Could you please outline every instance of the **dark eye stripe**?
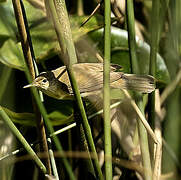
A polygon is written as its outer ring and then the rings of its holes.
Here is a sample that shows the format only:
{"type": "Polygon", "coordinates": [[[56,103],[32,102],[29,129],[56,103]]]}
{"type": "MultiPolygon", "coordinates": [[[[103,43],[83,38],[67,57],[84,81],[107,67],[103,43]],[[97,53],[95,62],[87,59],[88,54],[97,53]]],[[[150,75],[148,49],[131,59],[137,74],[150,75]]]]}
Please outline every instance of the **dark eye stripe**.
{"type": "Polygon", "coordinates": [[[55,79],[55,77],[53,73],[54,72],[48,71],[46,72],[41,73],[36,77],[45,77],[49,82],[54,79],[55,79]]]}

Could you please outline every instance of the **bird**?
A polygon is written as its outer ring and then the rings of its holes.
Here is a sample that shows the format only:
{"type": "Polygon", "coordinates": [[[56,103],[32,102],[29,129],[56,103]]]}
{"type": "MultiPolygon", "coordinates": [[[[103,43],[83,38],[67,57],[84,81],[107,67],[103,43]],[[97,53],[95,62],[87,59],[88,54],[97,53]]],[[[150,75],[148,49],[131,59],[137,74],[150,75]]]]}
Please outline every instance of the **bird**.
{"type": "MultiPolygon", "coordinates": [[[[64,100],[73,99],[74,97],[73,91],[71,85],[67,71],[66,66],[62,66],[54,70],[40,73],[33,81],[32,83],[25,86],[23,88],[35,87],[47,95],[56,99],[60,99],[64,100]]],[[[79,89],[80,93],[82,97],[87,97],[91,95],[101,91],[103,87],[103,63],[79,63],[77,64],[73,64],[72,67],[79,89]]],[[[116,64],[110,64],[110,89],[121,89],[132,90],[137,91],[143,93],[150,93],[155,90],[155,78],[150,75],[146,75],[128,74],[121,72],[120,71],[121,66],[116,64]]]]}

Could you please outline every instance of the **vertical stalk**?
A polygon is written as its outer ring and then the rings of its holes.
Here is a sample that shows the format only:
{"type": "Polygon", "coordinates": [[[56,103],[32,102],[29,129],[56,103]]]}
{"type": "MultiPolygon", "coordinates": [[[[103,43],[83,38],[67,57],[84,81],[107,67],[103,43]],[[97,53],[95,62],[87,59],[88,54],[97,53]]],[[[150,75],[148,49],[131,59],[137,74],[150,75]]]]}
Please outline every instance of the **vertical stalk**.
{"type": "Polygon", "coordinates": [[[47,140],[49,147],[49,148],[50,161],[51,161],[53,175],[54,175],[56,180],[59,180],[59,178],[56,164],[53,152],[52,148],[51,144],[52,146],[52,143],[51,138],[48,138],[47,140]]]}
{"type": "MultiPolygon", "coordinates": [[[[138,128],[140,144],[142,157],[142,162],[144,170],[144,176],[145,180],[152,180],[152,172],[150,156],[148,140],[148,137],[146,129],[140,120],[136,121],[138,122],[138,128]]],[[[142,99],[137,100],[137,104],[142,113],[143,115],[144,113],[144,109],[143,100],[141,96],[139,97],[142,99]]]]}
{"type": "Polygon", "coordinates": [[[71,77],[70,79],[74,94],[75,94],[78,106],[79,106],[80,113],[82,117],[83,123],[84,132],[86,132],[86,135],[89,146],[91,151],[94,156],[93,162],[95,169],[95,171],[100,180],[103,180],[103,176],[102,173],[98,160],[98,158],[96,150],[94,143],[90,126],[88,122],[88,121],[85,110],[83,104],[78,87],[76,81],[76,80],[73,74],[72,75],[73,71],[70,67],[66,70],[68,71],[70,77],[71,77]]]}
{"type": "MultiPolygon", "coordinates": [[[[61,46],[63,45],[65,49],[64,49],[63,53],[62,53],[65,59],[63,59],[65,64],[68,68],[72,66],[73,64],[77,63],[77,59],[74,45],[72,37],[72,35],[69,21],[68,14],[66,8],[65,1],[63,0],[54,0],[55,7],[58,18],[59,29],[60,28],[57,34],[62,34],[64,41],[64,46],[62,43],[61,46]]],[[[62,40],[63,39],[59,39],[59,44],[62,40]]]]}
{"type": "Polygon", "coordinates": [[[104,23],[105,21],[104,36],[104,91],[103,89],[104,95],[103,93],[104,99],[103,105],[104,123],[104,132],[105,146],[104,144],[105,150],[105,176],[107,180],[112,179],[112,153],[111,134],[111,128],[110,109],[110,59],[111,53],[110,55],[111,49],[111,15],[110,4],[110,0],[105,0],[104,2],[105,4],[105,8],[104,13],[105,11],[105,16],[104,23]]]}
{"type": "Polygon", "coordinates": [[[83,0],[77,0],[77,12],[78,16],[83,16],[84,15],[83,4],[83,0]]]}
{"type": "MultiPolygon", "coordinates": [[[[151,75],[155,77],[156,73],[156,61],[158,48],[159,36],[159,19],[160,21],[159,14],[160,4],[160,0],[153,0],[152,3],[152,13],[151,18],[152,16],[151,23],[151,44],[150,61],[150,65],[149,70],[151,75]]],[[[152,128],[154,127],[155,111],[155,92],[152,92],[149,96],[149,103],[150,101],[149,108],[149,123],[150,123],[152,128]]]]}
{"type": "Polygon", "coordinates": [[[91,151],[95,156],[93,160],[94,168],[95,166],[95,171],[99,178],[99,179],[103,179],[103,177],[100,166],[99,164],[96,150],[92,136],[91,130],[88,121],[86,114],[80,94],[79,90],[74,74],[72,65],[76,63],[77,63],[77,59],[73,42],[72,37],[68,15],[66,9],[65,1],[63,0],[54,0],[54,4],[53,5],[52,0],[47,0],[49,1],[46,1],[51,13],[54,24],[58,39],[60,47],[62,51],[62,55],[63,57],[64,63],[67,67],[67,70],[71,84],[73,91],[75,95],[80,112],[80,113],[82,117],[84,132],[86,133],[86,137],[91,151]]]}
{"type": "Polygon", "coordinates": [[[87,143],[84,131],[82,124],[78,124],[78,127],[80,135],[80,142],[81,150],[82,150],[88,153],[88,158],[84,160],[82,160],[84,164],[86,167],[87,174],[88,173],[90,173],[95,176],[95,172],[94,169],[90,156],[89,148],[88,147],[88,143],[87,143]]]}
{"type": "MultiPolygon", "coordinates": [[[[139,74],[139,68],[137,60],[136,49],[135,32],[134,11],[133,0],[127,0],[126,2],[127,18],[128,32],[129,48],[131,63],[132,72],[136,74],[139,74]]],[[[145,180],[151,180],[152,178],[152,174],[147,172],[152,172],[151,166],[149,149],[148,144],[148,140],[147,131],[139,119],[138,122],[138,128],[139,132],[140,144],[142,156],[142,160],[143,168],[145,169],[144,174],[144,176],[145,180]]],[[[135,94],[137,104],[143,114],[144,114],[144,109],[143,104],[142,95],[138,93],[135,94]]]]}
{"type": "MultiPolygon", "coordinates": [[[[152,3],[152,9],[151,18],[152,16],[151,23],[151,43],[150,60],[150,64],[149,71],[151,75],[155,77],[156,73],[156,63],[158,47],[159,37],[160,26],[159,28],[160,22],[159,24],[160,19],[159,15],[160,4],[160,0],[153,0],[152,3]]],[[[148,100],[149,100],[148,120],[152,128],[155,128],[155,91],[150,94],[149,95],[148,100]]],[[[154,157],[154,146],[152,140],[150,143],[150,152],[152,156],[150,157],[154,157]]],[[[151,158],[152,162],[153,167],[154,165],[154,158],[151,158]]]]}
{"type": "MultiPolygon", "coordinates": [[[[46,110],[41,101],[38,93],[35,88],[31,88],[31,90],[36,102],[41,114],[42,115],[47,128],[49,134],[53,134],[54,133],[54,129],[51,123],[48,118],[48,116],[46,110]]],[[[70,179],[73,180],[75,180],[75,177],[71,168],[66,158],[65,157],[62,146],[57,136],[53,136],[50,138],[52,138],[58,151],[63,154],[62,159],[63,165],[64,163],[65,169],[66,169],[70,179]]],[[[30,81],[30,75],[26,72],[27,79],[30,81]]]]}
{"type": "MultiPolygon", "coordinates": [[[[21,9],[20,1],[18,0],[12,0],[13,2],[14,9],[18,27],[21,39],[22,47],[25,59],[26,60],[28,65],[28,69],[26,69],[25,73],[29,82],[31,82],[33,78],[34,80],[35,74],[34,67],[33,65],[32,54],[31,52],[32,48],[30,48],[30,37],[28,38],[22,12],[21,9]],[[30,75],[29,73],[30,70],[30,75]]],[[[35,89],[33,88],[31,88],[33,96],[41,114],[42,115],[48,131],[50,135],[51,134],[54,132],[54,130],[48,118],[47,113],[40,99],[39,95],[35,89]]],[[[63,156],[62,160],[69,175],[70,179],[74,180],[75,178],[71,169],[66,158],[64,157],[63,156]]],[[[58,150],[62,152],[63,150],[61,144],[59,140],[55,135],[53,138],[55,145],[58,150]]],[[[43,130],[45,134],[45,132],[44,126],[42,127],[42,126],[43,122],[40,122],[40,128],[41,126],[44,130],[43,130]]],[[[50,172],[50,169],[47,171],[50,172]]],[[[47,147],[47,143],[46,141],[46,145],[47,147]]],[[[46,138],[47,137],[43,138],[46,139],[46,138]]]]}
{"type": "Polygon", "coordinates": [[[137,59],[136,50],[136,43],[135,36],[136,38],[135,31],[135,26],[134,13],[134,9],[133,0],[126,0],[127,3],[126,4],[127,21],[128,31],[128,37],[129,51],[130,55],[131,69],[133,73],[137,73],[137,74],[141,73],[139,71],[139,67],[137,59]]]}
{"type": "Polygon", "coordinates": [[[35,77],[35,73],[34,66],[33,64],[31,51],[29,42],[28,41],[28,36],[26,30],[25,24],[24,21],[23,14],[20,2],[19,0],[12,0],[13,5],[14,9],[15,16],[19,32],[21,40],[21,44],[24,56],[24,58],[30,72],[32,79],[36,78],[35,77]]]}
{"type": "Polygon", "coordinates": [[[151,23],[151,43],[150,60],[150,74],[153,76],[157,75],[156,74],[156,61],[158,49],[159,35],[159,14],[160,4],[160,0],[153,0],[152,3],[152,9],[151,18],[152,16],[151,23]]]}
{"type": "MultiPolygon", "coordinates": [[[[30,70],[31,78],[34,79],[35,77],[35,72],[34,68],[33,59],[34,54],[32,46],[30,34],[29,34],[27,21],[25,12],[23,4],[23,2],[18,0],[12,0],[17,24],[21,40],[21,43],[25,61],[28,66],[29,72],[30,70]]],[[[48,172],[48,174],[51,174],[51,170],[50,161],[48,153],[48,145],[47,145],[45,129],[44,125],[43,120],[35,102],[34,98],[32,98],[33,109],[34,109],[36,116],[36,120],[39,137],[41,144],[41,150],[45,152],[46,154],[46,159],[45,161],[48,172]]]]}

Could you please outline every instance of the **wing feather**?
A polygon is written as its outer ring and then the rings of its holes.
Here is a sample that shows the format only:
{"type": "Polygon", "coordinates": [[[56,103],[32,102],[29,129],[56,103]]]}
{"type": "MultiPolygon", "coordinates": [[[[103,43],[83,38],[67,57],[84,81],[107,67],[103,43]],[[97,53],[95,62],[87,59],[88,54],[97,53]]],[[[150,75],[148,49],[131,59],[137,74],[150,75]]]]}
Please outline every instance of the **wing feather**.
{"type": "MultiPolygon", "coordinates": [[[[74,64],[73,67],[74,73],[79,87],[80,93],[84,93],[88,92],[95,91],[102,89],[103,85],[103,64],[101,63],[80,63],[78,64],[74,64]]],[[[71,94],[72,92],[73,94],[71,86],[65,66],[63,66],[53,71],[56,78],[57,78],[62,82],[66,84],[71,94]]],[[[113,72],[120,68],[119,64],[118,66],[116,66],[115,65],[111,67],[111,71],[110,76],[111,77],[110,81],[111,83],[120,79],[122,75],[122,73],[120,72],[113,72]]]]}

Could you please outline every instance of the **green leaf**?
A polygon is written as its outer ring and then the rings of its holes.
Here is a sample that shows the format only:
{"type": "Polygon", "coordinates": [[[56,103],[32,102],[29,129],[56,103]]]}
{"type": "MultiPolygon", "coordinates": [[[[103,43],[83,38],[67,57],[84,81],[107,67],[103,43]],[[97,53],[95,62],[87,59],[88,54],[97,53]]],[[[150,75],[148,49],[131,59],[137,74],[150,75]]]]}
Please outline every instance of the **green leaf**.
{"type": "Polygon", "coordinates": [[[1,42],[0,49],[0,62],[12,68],[21,69],[19,70],[24,70],[24,61],[22,53],[22,50],[19,43],[18,44],[16,38],[17,32],[16,23],[14,17],[14,15],[11,2],[7,2],[0,5],[0,38],[1,42]]]}
{"type": "Polygon", "coordinates": [[[35,126],[36,124],[35,119],[35,115],[32,113],[18,113],[11,111],[11,110],[4,107],[3,108],[3,109],[14,123],[15,123],[26,126],[35,126]]]}
{"type": "Polygon", "coordinates": [[[53,125],[53,126],[57,126],[66,124],[70,123],[74,121],[73,114],[72,114],[69,116],[66,115],[59,111],[53,111],[52,113],[48,114],[48,116],[53,125]]]}
{"type": "Polygon", "coordinates": [[[24,70],[25,68],[24,60],[23,56],[21,52],[22,50],[20,44],[15,44],[15,43],[12,39],[8,39],[0,49],[0,62],[12,68],[15,68],[20,70],[24,70]]]}
{"type": "MultiPolygon", "coordinates": [[[[32,113],[18,113],[11,111],[11,110],[4,107],[3,108],[3,109],[12,120],[15,123],[19,124],[23,126],[36,126],[35,117],[36,116],[32,113]]],[[[58,126],[67,124],[74,121],[73,115],[73,111],[71,114],[68,114],[65,110],[65,113],[59,110],[55,110],[48,114],[48,116],[50,120],[51,121],[53,126],[58,126]]],[[[61,109],[64,110],[66,109],[61,109]]]]}
{"type": "Polygon", "coordinates": [[[9,36],[7,35],[0,34],[0,43],[1,41],[0,48],[1,48],[5,42],[9,39],[9,36]]]}
{"type": "MultiPolygon", "coordinates": [[[[8,2],[0,5],[0,38],[1,42],[0,47],[0,62],[12,68],[21,69],[19,70],[24,70],[24,59],[21,46],[20,47],[20,43],[18,43],[19,39],[17,39],[18,35],[18,31],[15,19],[11,1],[8,2]]],[[[47,57],[51,57],[56,54],[58,53],[58,49],[59,49],[57,41],[55,32],[50,22],[46,18],[46,14],[42,11],[33,7],[27,2],[25,1],[24,3],[28,21],[31,36],[34,50],[37,61],[47,59],[47,57]]]]}
{"type": "Polygon", "coordinates": [[[57,40],[55,34],[54,30],[52,29],[50,24],[46,21],[34,27],[30,28],[30,32],[31,34],[34,51],[37,62],[39,62],[43,60],[45,60],[52,57],[60,51],[59,48],[57,40]]]}
{"type": "Polygon", "coordinates": [[[37,62],[40,62],[41,60],[45,60],[51,57],[52,57],[60,51],[60,49],[57,40],[56,34],[52,24],[46,16],[46,14],[45,12],[30,5],[28,2],[24,1],[24,4],[28,22],[29,26],[30,33],[32,41],[34,51],[37,62]]]}
{"type": "Polygon", "coordinates": [[[99,29],[104,26],[104,20],[103,16],[102,16],[98,14],[96,14],[96,15],[90,18],[88,22],[81,27],[80,26],[84,21],[88,19],[89,16],[75,16],[75,15],[70,17],[71,28],[74,41],[75,41],[82,36],[87,34],[87,33],[92,31],[95,30],[99,29]]]}

